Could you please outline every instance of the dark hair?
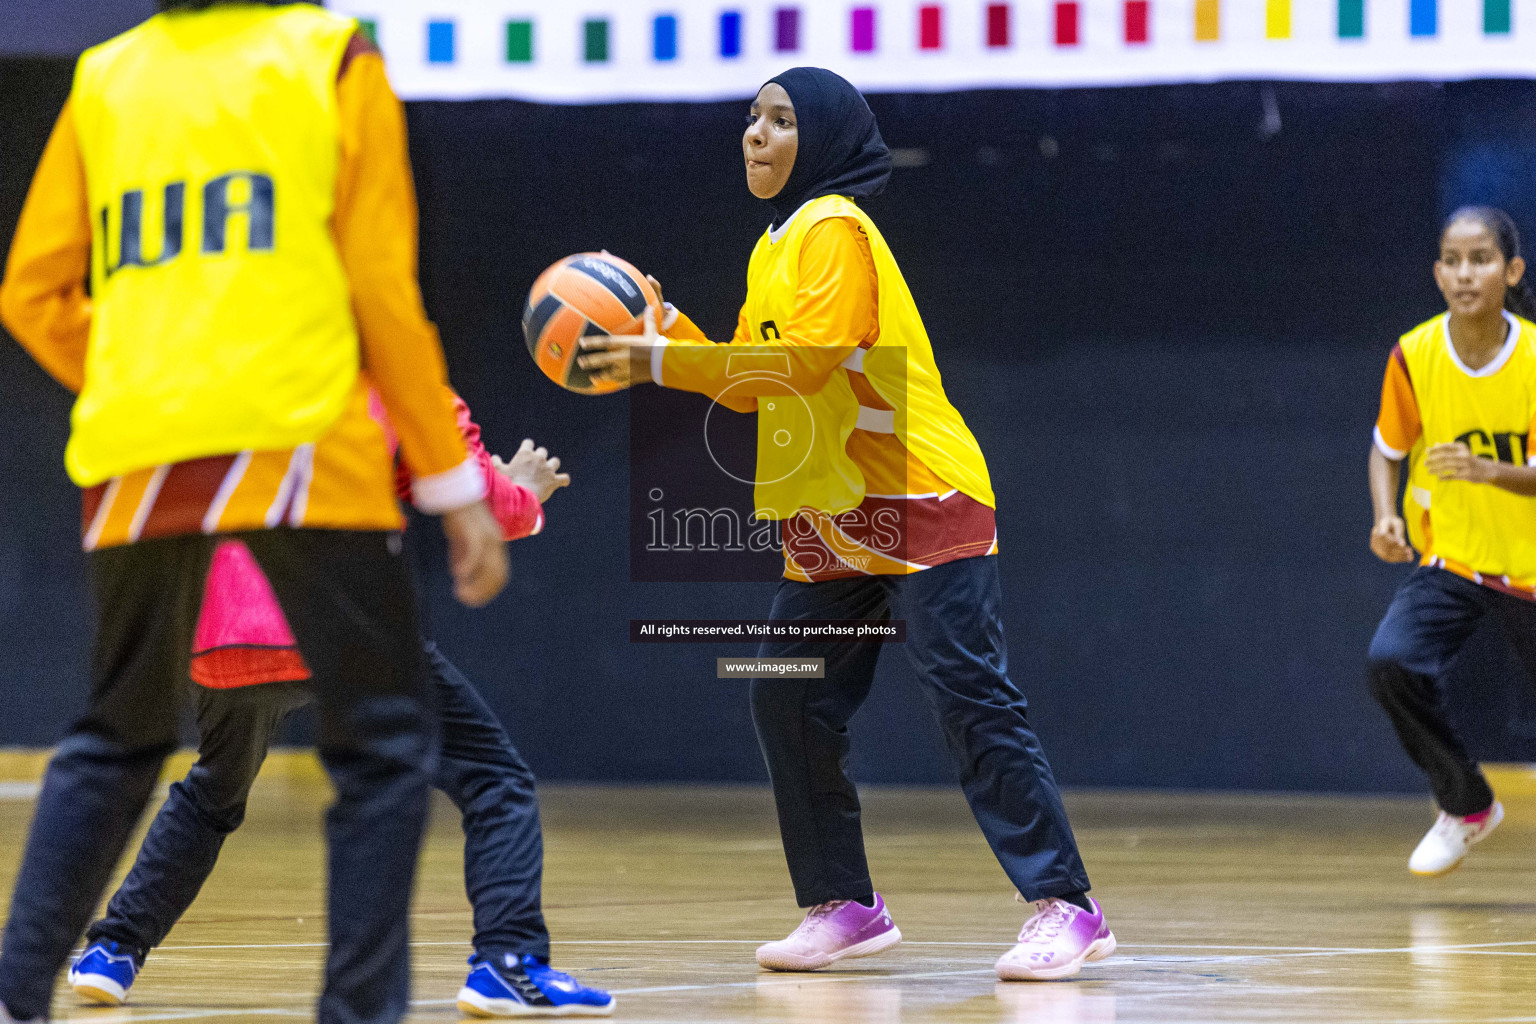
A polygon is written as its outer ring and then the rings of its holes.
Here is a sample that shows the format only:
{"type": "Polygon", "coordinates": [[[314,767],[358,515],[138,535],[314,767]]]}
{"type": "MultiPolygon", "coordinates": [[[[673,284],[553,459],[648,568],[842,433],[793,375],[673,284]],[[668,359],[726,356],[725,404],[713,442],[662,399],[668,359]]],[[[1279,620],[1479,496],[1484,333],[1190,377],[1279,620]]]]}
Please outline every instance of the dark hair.
{"type": "Polygon", "coordinates": [[[273,6],[284,6],[295,3],[319,3],[321,0],[157,0],[157,7],[160,12],[164,12],[176,10],[195,11],[201,11],[223,3],[261,3],[273,6]]]}
{"type": "MultiPolygon", "coordinates": [[[[1455,223],[1465,220],[1476,221],[1492,233],[1506,262],[1521,256],[1520,237],[1516,224],[1508,214],[1498,208],[1474,205],[1459,208],[1448,217],[1442,228],[1441,237],[1455,223]]],[[[1536,321],[1536,297],[1528,283],[1529,274],[1505,291],[1504,308],[1525,319],[1536,321]]]]}

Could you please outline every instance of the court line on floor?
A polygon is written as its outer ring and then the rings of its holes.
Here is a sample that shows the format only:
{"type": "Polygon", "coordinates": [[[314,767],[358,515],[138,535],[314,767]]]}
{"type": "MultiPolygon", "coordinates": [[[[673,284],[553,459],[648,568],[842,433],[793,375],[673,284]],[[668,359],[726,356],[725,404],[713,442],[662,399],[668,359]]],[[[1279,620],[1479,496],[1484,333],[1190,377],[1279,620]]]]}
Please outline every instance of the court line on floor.
{"type": "MultiPolygon", "coordinates": [[[[860,974],[812,975],[790,979],[789,974],[759,975],[748,981],[691,984],[608,990],[613,996],[739,988],[758,988],[763,977],[784,977],[787,981],[771,983],[786,985],[846,983],[876,981],[888,982],[966,976],[978,974],[994,974],[994,967],[984,968],[889,975],[860,974]]],[[[411,1006],[455,1005],[457,1000],[413,1000],[411,1006]]]]}
{"type": "MultiPolygon", "coordinates": [[[[1300,945],[1232,945],[1189,943],[1122,943],[1118,944],[1123,948],[1172,949],[1221,949],[1267,951],[1299,951],[1340,952],[1353,950],[1357,947],[1323,947],[1300,945]]],[[[709,945],[728,944],[761,945],[766,939],[615,939],[611,940],[560,940],[555,943],[561,946],[590,945],[645,945],[686,944],[709,945]]],[[[902,946],[912,946],[1002,948],[1010,946],[1013,941],[1004,939],[989,941],[933,940],[917,940],[903,939],[902,946]]],[[[1498,946],[1520,944],[1511,942],[1492,944],[1498,946]]]]}
{"type": "MultiPolygon", "coordinates": [[[[1395,947],[1346,947],[1265,954],[1260,953],[1244,956],[1228,956],[1211,958],[1209,962],[1231,962],[1253,960],[1303,958],[1360,955],[1468,953],[1489,953],[1498,954],[1510,947],[1536,946],[1536,940],[1475,943],[1448,945],[1395,947]]],[[[1194,949],[1219,947],[1186,946],[1182,947],[1139,944],[1133,948],[1163,949],[1184,948],[1194,949]]],[[[1511,950],[1505,955],[1531,955],[1524,952],[1511,950]]]]}
{"type": "MultiPolygon", "coordinates": [[[[147,1014],[135,1012],[131,1017],[134,1022],[172,1021],[247,1015],[256,1016],[307,1017],[312,1015],[312,1007],[286,1008],[273,1007],[167,1011],[147,1014]]],[[[1490,1018],[1482,1017],[1457,1020],[1445,1017],[1410,1019],[1396,1017],[1379,1019],[1379,1024],[1536,1024],[1536,1016],[1490,1018]]],[[[729,986],[685,986],[630,990],[612,990],[614,995],[632,995],[650,992],[678,991],[720,987],[742,987],[749,983],[734,983],[729,986]]],[[[456,1005],[456,1000],[414,1000],[411,1007],[426,1009],[431,1007],[456,1005]]],[[[813,979],[825,982],[865,980],[861,977],[813,979]]],[[[1378,1024],[1371,1021],[1351,1021],[1350,1024],[1378,1024]]],[[[974,971],[965,973],[982,973],[974,971]]]]}
{"type": "MultiPolygon", "coordinates": [[[[131,1021],[135,1024],[142,1022],[186,1020],[212,1017],[263,1015],[294,1017],[309,1017],[313,1015],[313,1009],[308,1000],[303,1008],[266,1007],[246,1008],[170,1010],[147,1014],[131,1010],[131,1021]]],[[[85,1007],[85,1013],[67,1018],[54,1018],[58,1020],[81,1021],[100,1016],[91,1012],[91,1008],[85,1007]]]]}
{"type": "MultiPolygon", "coordinates": [[[[811,975],[792,979],[781,975],[757,975],[745,981],[656,986],[610,990],[614,996],[624,996],[763,987],[763,978],[785,977],[786,981],[769,983],[787,985],[844,984],[870,982],[892,983],[993,974],[994,967],[968,969],[888,974],[865,974],[811,975]]],[[[1301,947],[1306,952],[1211,958],[1202,962],[1237,962],[1312,956],[1442,952],[1499,955],[1498,946],[1536,946],[1536,940],[1504,943],[1481,943],[1433,947],[1360,948],[1347,947],[1316,949],[1301,947]]],[[[239,1015],[308,1016],[311,1011],[307,1008],[255,1008],[169,1011],[157,1014],[133,1014],[134,1022],[168,1021],[239,1015]]],[[[1138,948],[1187,949],[1249,948],[1267,949],[1272,947],[1242,947],[1189,944],[1173,945],[1129,944],[1138,948]]],[[[229,947],[163,947],[189,949],[224,948],[288,948],[325,945],[318,943],[295,944],[257,944],[229,947]]],[[[1536,1017],[1478,1018],[1477,1024],[1536,1024],[1536,1017]]],[[[456,1006],[457,999],[412,1000],[412,1008],[456,1006]]],[[[657,940],[668,944],[721,943],[740,943],[754,940],[657,940]]],[[[1394,1019],[1392,1024],[1454,1024],[1442,1018],[1415,1022],[1394,1019]]],[[[1107,964],[1147,962],[1136,957],[1113,957],[1107,964]]],[[[458,944],[440,941],[412,942],[413,947],[458,944]]],[[[582,944],[605,945],[604,940],[576,940],[582,944]]],[[[637,944],[646,940],[612,940],[618,944],[637,944]]],[[[1511,954],[1530,957],[1536,951],[1511,954]]],[[[953,945],[957,943],[921,943],[925,945],[953,945]]],[[[1090,980],[1110,982],[1111,978],[1096,978],[1090,980]]],[[[1299,947],[1276,947],[1293,951],[1299,947]]],[[[1122,993],[1134,997],[1137,993],[1122,993]]]]}
{"type": "MultiPolygon", "coordinates": [[[[560,940],[556,946],[697,945],[760,945],[769,939],[657,939],[560,940]]],[[[1225,949],[1265,951],[1354,952],[1356,947],[1278,946],[1247,945],[1119,943],[1122,948],[1172,949],[1225,949]]],[[[164,945],[156,948],[158,952],[215,950],[321,948],[328,945],[324,942],[297,942],[290,943],[214,944],[164,945]]],[[[904,940],[902,946],[1005,948],[1012,944],[1007,940],[979,941],[904,940]]],[[[417,940],[410,943],[414,947],[469,945],[468,940],[417,940]]],[[[1521,942],[1488,944],[1494,946],[1517,945],[1521,942]]],[[[1420,947],[1415,951],[1423,951],[1429,947],[1420,947]]]]}
{"type": "MultiPolygon", "coordinates": [[[[1189,949],[1244,950],[1258,951],[1252,959],[1272,958],[1260,955],[1264,952],[1293,957],[1329,955],[1454,952],[1536,946],[1536,940],[1512,940],[1506,941],[1427,946],[1391,947],[1325,947],[1290,945],[1245,945],[1190,943],[1118,943],[1120,948],[1159,950],[1189,949]]],[[[699,945],[760,944],[768,939],[656,939],[565,940],[556,942],[556,946],[595,945],[699,945]]],[[[324,948],[326,942],[300,942],[294,943],[210,944],[166,945],[157,948],[162,952],[210,950],[310,948],[324,948]]],[[[993,942],[971,941],[905,940],[903,946],[999,947],[1010,945],[1005,939],[993,942]]],[[[469,945],[468,940],[414,940],[409,944],[413,947],[469,945]]]]}
{"type": "MultiPolygon", "coordinates": [[[[1314,956],[1441,952],[1492,955],[1500,955],[1500,949],[1487,947],[1536,945],[1536,940],[1505,943],[1481,943],[1458,946],[1388,948],[1337,948],[1288,953],[1202,958],[1196,962],[1209,963],[1244,962],[1314,956]]],[[[877,974],[815,975],[797,978],[792,984],[813,984],[871,982],[900,983],[913,980],[992,974],[996,968],[982,968],[929,972],[877,974]]],[[[760,987],[762,978],[776,975],[757,975],[751,981],[707,983],[608,990],[615,995],[636,995],[675,992],[760,987]]],[[[1139,957],[1112,957],[1105,965],[1145,963],[1150,961],[1139,957]]],[[[452,1000],[414,1001],[412,1005],[431,1006],[453,1004],[452,1000]]],[[[1521,1024],[1536,1022],[1536,1018],[1506,1018],[1500,1024],[1521,1024]]],[[[1202,949],[1234,947],[1185,945],[1152,947],[1202,949]]],[[[1536,952],[1512,952],[1506,955],[1533,956],[1536,952]]],[[[1112,978],[1093,978],[1088,980],[1111,982],[1112,978]]],[[[671,940],[678,942],[697,942],[706,940],[671,940]]],[[[586,940],[596,944],[601,940],[586,940]]],[[[1279,947],[1290,950],[1298,947],[1279,947]]],[[[736,942],[747,940],[726,940],[736,942]]]]}

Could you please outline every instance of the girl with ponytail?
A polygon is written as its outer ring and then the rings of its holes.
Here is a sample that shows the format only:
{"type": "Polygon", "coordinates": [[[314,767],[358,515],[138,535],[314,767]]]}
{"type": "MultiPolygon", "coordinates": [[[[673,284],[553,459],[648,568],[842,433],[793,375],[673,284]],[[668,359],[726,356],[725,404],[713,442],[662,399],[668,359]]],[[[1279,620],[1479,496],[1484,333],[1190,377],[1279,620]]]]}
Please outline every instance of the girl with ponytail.
{"type": "Polygon", "coordinates": [[[1443,227],[1434,275],[1449,310],[1405,334],[1389,356],[1368,476],[1376,520],[1369,543],[1375,555],[1388,562],[1414,561],[1397,504],[1401,460],[1419,446],[1425,451],[1414,489],[1416,502],[1426,510],[1420,564],[1397,592],[1370,646],[1369,674],[1372,693],[1386,711],[1410,757],[1426,772],[1441,813],[1409,859],[1409,870],[1424,877],[1447,873],[1500,823],[1504,811],[1443,711],[1443,688],[1459,650],[1485,615],[1496,615],[1529,673],[1536,670],[1536,470],[1529,446],[1536,414],[1536,302],[1527,284],[1517,228],[1507,213],[1490,207],[1465,207],[1452,214],[1443,227]]]}
{"type": "MultiPolygon", "coordinates": [[[[1507,270],[1518,262],[1520,266],[1524,266],[1518,230],[1512,218],[1502,210],[1487,206],[1468,206],[1459,209],[1447,220],[1441,237],[1457,223],[1480,223],[1493,238],[1506,265],[1506,277],[1510,277],[1507,270]]],[[[1532,290],[1527,277],[1520,273],[1506,283],[1503,308],[1528,321],[1536,322],[1536,294],[1532,290]]]]}

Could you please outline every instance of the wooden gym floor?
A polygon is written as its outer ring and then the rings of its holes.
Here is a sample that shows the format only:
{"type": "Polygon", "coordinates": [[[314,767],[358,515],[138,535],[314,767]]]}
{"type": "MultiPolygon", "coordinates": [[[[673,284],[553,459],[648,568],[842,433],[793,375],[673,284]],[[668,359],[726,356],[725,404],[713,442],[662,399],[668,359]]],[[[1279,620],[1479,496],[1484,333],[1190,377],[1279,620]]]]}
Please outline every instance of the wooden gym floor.
{"type": "MultiPolygon", "coordinates": [[[[766,791],[750,788],[545,788],[546,904],[558,965],[618,994],[617,1020],[692,1022],[1027,1022],[1031,1024],[1314,1021],[1335,1024],[1536,1022],[1536,794],[1529,778],[1506,773],[1495,780],[1511,813],[1501,829],[1448,878],[1421,881],[1406,873],[1405,858],[1432,817],[1427,800],[1085,792],[1068,798],[1084,853],[1121,945],[1118,954],[1069,982],[998,984],[991,963],[1010,943],[1024,915],[954,790],[870,790],[866,796],[867,831],[874,874],[908,940],[894,952],[813,975],[760,974],[751,957],[755,943],[787,933],[797,922],[766,791]]],[[[126,1009],[82,1009],[61,986],[54,1018],[87,1023],[236,1020],[309,1017],[323,949],[323,875],[318,823],[327,790],[307,756],[276,757],[259,782],[246,827],[234,837],[199,902],[149,962],[126,1009]]],[[[453,808],[439,804],[422,864],[414,917],[416,1022],[456,1020],[453,998],[464,976],[471,922],[460,875],[460,837],[453,808]]],[[[0,782],[0,890],[8,894],[30,810],[30,784],[0,782]]]]}

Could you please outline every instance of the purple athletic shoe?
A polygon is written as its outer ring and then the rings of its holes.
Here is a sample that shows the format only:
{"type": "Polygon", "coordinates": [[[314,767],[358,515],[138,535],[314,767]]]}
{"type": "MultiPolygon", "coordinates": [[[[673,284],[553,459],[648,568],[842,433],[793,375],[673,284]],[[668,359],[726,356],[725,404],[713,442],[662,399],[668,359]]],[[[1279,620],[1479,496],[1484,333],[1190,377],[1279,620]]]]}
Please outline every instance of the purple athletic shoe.
{"type": "Polygon", "coordinates": [[[756,952],[757,962],[764,968],[781,971],[813,971],[822,969],[841,959],[869,956],[897,945],[902,937],[878,892],[873,907],[866,907],[854,901],[833,901],[811,908],[801,925],[785,939],[761,945],[756,952]]]}
{"type": "Polygon", "coordinates": [[[1103,960],[1116,949],[1116,939],[1109,929],[1101,905],[1090,899],[1096,911],[1091,914],[1072,904],[1056,898],[1049,898],[1034,903],[1036,913],[1025,922],[1016,945],[996,962],[997,975],[1002,980],[1036,981],[1063,978],[1077,974],[1085,962],[1103,960]]]}

